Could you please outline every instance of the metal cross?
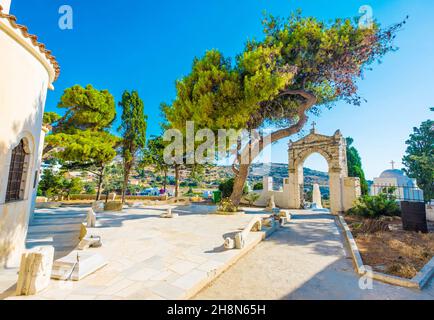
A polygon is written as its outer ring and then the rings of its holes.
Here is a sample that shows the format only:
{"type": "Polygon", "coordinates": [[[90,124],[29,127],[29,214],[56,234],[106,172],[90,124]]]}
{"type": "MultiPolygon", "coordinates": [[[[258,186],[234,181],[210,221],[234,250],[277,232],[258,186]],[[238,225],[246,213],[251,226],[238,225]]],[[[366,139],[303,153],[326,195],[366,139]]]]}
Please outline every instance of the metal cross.
{"type": "Polygon", "coordinates": [[[392,169],[395,169],[395,161],[391,160],[393,161],[390,162],[392,166],[392,169]]]}
{"type": "Polygon", "coordinates": [[[314,121],[312,123],[312,131],[315,131],[316,128],[314,127],[318,124],[314,121]]]}

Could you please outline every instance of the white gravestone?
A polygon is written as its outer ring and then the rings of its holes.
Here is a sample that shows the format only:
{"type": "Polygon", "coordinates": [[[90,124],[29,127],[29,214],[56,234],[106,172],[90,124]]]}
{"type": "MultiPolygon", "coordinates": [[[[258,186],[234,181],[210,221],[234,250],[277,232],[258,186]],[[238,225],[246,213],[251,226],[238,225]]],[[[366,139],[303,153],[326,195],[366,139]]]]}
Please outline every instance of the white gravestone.
{"type": "Polygon", "coordinates": [[[48,287],[50,281],[54,256],[54,247],[50,246],[43,247],[38,247],[22,254],[22,256],[19,273],[16,292],[17,296],[26,295],[24,296],[35,295],[48,287]]]}
{"type": "Polygon", "coordinates": [[[323,208],[322,204],[322,200],[321,195],[320,188],[318,184],[314,184],[313,187],[313,196],[312,194],[313,200],[313,205],[316,206],[316,209],[321,209],[323,208]]]}
{"type": "Polygon", "coordinates": [[[266,209],[268,211],[274,211],[272,210],[276,209],[275,198],[273,194],[270,198],[269,203],[268,201],[268,205],[266,209]]]}
{"type": "Polygon", "coordinates": [[[90,228],[95,228],[96,226],[96,215],[92,208],[88,210],[87,217],[87,227],[90,228]]]}
{"type": "Polygon", "coordinates": [[[166,213],[161,214],[160,217],[165,219],[169,219],[176,218],[180,215],[173,213],[172,214],[172,209],[170,208],[168,209],[167,209],[166,213]]]}

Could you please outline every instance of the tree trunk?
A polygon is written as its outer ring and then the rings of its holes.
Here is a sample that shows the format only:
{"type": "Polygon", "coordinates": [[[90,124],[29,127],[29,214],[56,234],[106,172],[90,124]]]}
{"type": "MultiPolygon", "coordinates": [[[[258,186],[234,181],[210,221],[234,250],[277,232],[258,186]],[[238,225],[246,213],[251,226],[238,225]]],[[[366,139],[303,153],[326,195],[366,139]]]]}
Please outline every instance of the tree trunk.
{"type": "Polygon", "coordinates": [[[239,167],[238,171],[238,175],[235,177],[233,191],[231,196],[230,199],[234,205],[235,204],[237,207],[240,203],[241,199],[243,195],[244,186],[248,176],[250,167],[250,164],[241,164],[239,167]]]}
{"type": "Polygon", "coordinates": [[[126,163],[124,167],[124,176],[122,192],[122,204],[125,204],[125,200],[127,185],[128,187],[129,176],[131,171],[131,167],[132,167],[131,163],[126,163]]]}
{"type": "Polygon", "coordinates": [[[178,198],[179,196],[179,166],[177,163],[175,166],[175,197],[178,198]]]}
{"type": "Polygon", "coordinates": [[[233,193],[230,198],[233,204],[237,206],[240,204],[243,193],[244,186],[248,176],[250,166],[253,161],[268,145],[297,133],[304,127],[308,120],[306,113],[312,106],[316,104],[317,98],[312,94],[304,90],[289,90],[282,93],[280,96],[289,96],[298,95],[302,97],[306,100],[300,107],[298,111],[298,122],[290,127],[276,131],[266,138],[262,138],[253,143],[250,141],[243,151],[241,155],[239,154],[233,166],[233,170],[235,174],[233,193]],[[251,154],[251,150],[258,150],[257,154],[253,155],[251,154]],[[238,169],[236,167],[238,161],[238,169]]]}
{"type": "Polygon", "coordinates": [[[165,193],[167,189],[166,190],[167,186],[167,172],[165,169],[164,174],[163,189],[165,193]]]}
{"type": "Polygon", "coordinates": [[[105,167],[103,165],[100,170],[98,179],[97,193],[96,200],[99,201],[101,197],[101,192],[103,180],[104,172],[105,167]]]}

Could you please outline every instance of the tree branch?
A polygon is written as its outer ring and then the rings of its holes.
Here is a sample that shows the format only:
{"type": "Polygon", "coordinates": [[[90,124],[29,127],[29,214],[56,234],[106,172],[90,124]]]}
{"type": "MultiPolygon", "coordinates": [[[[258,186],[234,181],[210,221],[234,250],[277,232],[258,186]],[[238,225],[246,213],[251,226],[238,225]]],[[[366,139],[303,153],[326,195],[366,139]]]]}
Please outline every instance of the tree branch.
{"type": "Polygon", "coordinates": [[[308,117],[306,113],[309,109],[317,103],[317,97],[313,94],[305,90],[300,89],[298,90],[288,90],[281,93],[278,97],[291,96],[297,95],[302,97],[306,100],[300,107],[297,114],[298,118],[298,122],[291,126],[287,128],[279,130],[264,138],[264,137],[254,142],[250,141],[243,151],[241,157],[237,157],[233,165],[233,169],[237,163],[240,164],[240,159],[249,159],[249,164],[255,159],[250,159],[250,149],[256,149],[257,144],[259,144],[258,155],[270,144],[299,132],[304,126],[308,122],[308,117]]]}

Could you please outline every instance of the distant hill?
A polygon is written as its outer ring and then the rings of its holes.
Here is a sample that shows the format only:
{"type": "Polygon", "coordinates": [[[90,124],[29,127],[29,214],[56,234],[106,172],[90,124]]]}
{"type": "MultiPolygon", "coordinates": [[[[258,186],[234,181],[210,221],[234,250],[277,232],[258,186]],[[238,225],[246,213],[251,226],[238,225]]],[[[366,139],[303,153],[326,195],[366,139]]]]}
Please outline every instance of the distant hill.
{"type": "MultiPolygon", "coordinates": [[[[262,182],[264,176],[273,177],[274,187],[277,189],[283,186],[283,179],[288,177],[288,165],[280,163],[272,163],[271,165],[259,164],[253,164],[248,178],[249,185],[252,185],[258,182],[262,182]]],[[[312,185],[313,183],[317,183],[321,186],[328,187],[329,178],[327,173],[314,170],[308,168],[304,168],[304,180],[306,185],[312,185]]],[[[233,176],[232,168],[228,166],[217,166],[212,168],[208,169],[207,176],[211,178],[214,181],[226,179],[233,176]]]]}
{"type": "MultiPolygon", "coordinates": [[[[263,181],[263,176],[268,176],[273,178],[273,186],[275,190],[279,190],[283,185],[283,180],[288,177],[288,165],[280,163],[273,163],[271,164],[253,164],[248,178],[248,182],[250,186],[263,181]]],[[[202,186],[215,188],[224,180],[231,178],[234,176],[231,166],[214,166],[212,167],[207,167],[201,179],[202,186]]],[[[319,184],[323,193],[327,194],[329,187],[329,180],[328,173],[314,170],[308,168],[304,168],[304,180],[306,189],[311,189],[311,186],[314,182],[319,184]]],[[[150,166],[143,175],[146,179],[148,183],[156,182],[161,183],[161,173],[156,173],[150,166]]],[[[179,174],[184,185],[197,185],[190,177],[190,169],[182,169],[179,174]]],[[[170,185],[174,183],[174,173],[172,169],[168,176],[170,185]]]]}

